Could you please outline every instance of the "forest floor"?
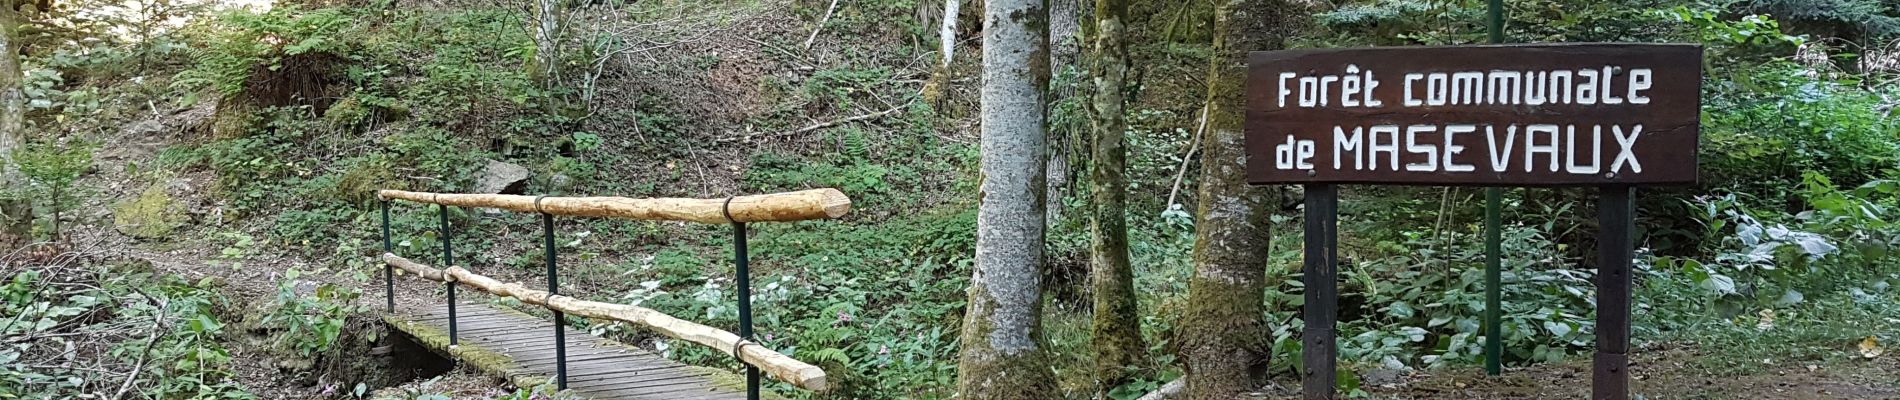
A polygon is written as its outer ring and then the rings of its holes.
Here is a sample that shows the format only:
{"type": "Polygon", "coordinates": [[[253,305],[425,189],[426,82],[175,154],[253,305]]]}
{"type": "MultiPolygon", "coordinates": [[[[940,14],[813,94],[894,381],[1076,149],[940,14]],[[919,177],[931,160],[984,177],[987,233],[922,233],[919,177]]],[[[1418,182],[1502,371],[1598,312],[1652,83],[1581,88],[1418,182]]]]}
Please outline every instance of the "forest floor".
{"type": "MultiPolygon", "coordinates": [[[[1713,370],[1708,364],[1744,363],[1750,361],[1729,359],[1722,349],[1652,346],[1659,348],[1636,353],[1631,378],[1631,393],[1649,399],[1900,399],[1900,359],[1888,357],[1831,362],[1814,360],[1753,360],[1764,365],[1745,373],[1733,374],[1713,370]]],[[[1586,358],[1564,362],[1506,369],[1499,377],[1486,377],[1481,369],[1472,368],[1424,372],[1401,378],[1403,383],[1365,387],[1371,398],[1384,399],[1574,399],[1589,398],[1591,390],[1591,363],[1586,358]]]]}
{"type": "MultiPolygon", "coordinates": [[[[111,212],[114,200],[134,197],[146,187],[136,174],[97,173],[82,177],[82,184],[98,190],[96,195],[83,199],[78,219],[92,222],[70,227],[65,234],[74,252],[96,252],[102,260],[134,260],[150,264],[155,271],[192,280],[215,279],[228,307],[220,318],[233,325],[259,318],[275,304],[287,270],[320,271],[338,260],[314,260],[280,250],[285,244],[262,238],[248,244],[237,243],[241,233],[268,230],[269,220],[254,218],[223,227],[224,203],[210,194],[216,175],[202,171],[177,175],[166,181],[178,204],[205,223],[184,227],[166,242],[135,239],[113,228],[111,212]]],[[[284,367],[290,360],[273,347],[269,332],[254,326],[250,329],[227,331],[223,341],[230,351],[232,378],[260,399],[305,399],[328,398],[351,390],[320,377],[313,382],[284,367]]],[[[400,393],[438,393],[457,399],[493,399],[509,394],[513,390],[502,380],[460,367],[440,376],[419,378],[369,395],[375,399],[385,395],[408,399],[400,393]]],[[[95,165],[96,171],[125,171],[136,165],[156,163],[157,151],[164,143],[182,142],[184,138],[144,135],[129,131],[109,139],[95,165]]],[[[379,310],[385,302],[380,278],[362,282],[344,278],[346,271],[326,271],[331,273],[305,273],[295,280],[299,286],[333,283],[357,285],[362,294],[354,303],[363,310],[379,310]]],[[[437,295],[438,287],[413,279],[399,279],[396,286],[399,307],[424,307],[437,295]]],[[[366,312],[358,317],[374,319],[376,313],[366,312]]],[[[365,323],[381,324],[380,319],[365,323]]]]}
{"type": "MultiPolygon", "coordinates": [[[[1842,343],[1836,350],[1847,355],[1780,353],[1779,359],[1755,359],[1762,352],[1700,345],[1684,340],[1666,340],[1649,344],[1635,353],[1631,391],[1647,399],[1900,399],[1900,358],[1891,355],[1869,358],[1857,357],[1853,343],[1842,343]]],[[[168,242],[139,242],[100,224],[75,226],[69,237],[94,249],[111,249],[115,256],[148,261],[158,270],[190,278],[221,277],[229,302],[242,310],[252,310],[274,299],[286,268],[312,269],[323,263],[271,251],[271,243],[260,243],[234,257],[222,250],[232,246],[209,229],[168,242]]],[[[1476,367],[1401,372],[1375,371],[1363,373],[1360,397],[1378,399],[1541,399],[1587,398],[1591,389],[1589,359],[1575,359],[1570,361],[1508,368],[1501,377],[1487,377],[1476,367]]],[[[237,380],[262,399],[320,398],[327,389],[287,380],[278,367],[280,361],[265,344],[240,338],[231,341],[237,380]]],[[[391,396],[419,392],[447,394],[455,398],[494,398],[508,394],[507,383],[460,368],[442,376],[417,379],[375,394],[391,396]]],[[[418,307],[441,296],[438,286],[412,279],[398,279],[399,308],[418,307]]],[[[98,173],[87,178],[107,195],[95,199],[123,198],[140,188],[127,177],[98,173]]],[[[1299,398],[1299,382],[1282,377],[1255,398],[1288,399],[1299,398]]],[[[382,303],[380,278],[357,283],[363,292],[358,305],[378,309],[382,303]]],[[[189,195],[180,202],[199,208],[202,214],[216,215],[216,201],[189,195]]],[[[208,184],[212,177],[186,175],[172,180],[174,185],[197,186],[208,184]]],[[[537,277],[511,269],[496,271],[503,280],[531,280],[537,277]]],[[[119,170],[124,159],[104,158],[102,170],[119,170]]],[[[83,209],[108,210],[101,199],[83,209]]],[[[323,274],[310,274],[301,279],[326,279],[323,274]]],[[[1778,346],[1774,343],[1751,343],[1756,346],[1778,346]]],[[[104,213],[90,217],[106,220],[104,213]]],[[[182,193],[195,193],[199,190],[178,190],[182,193]]],[[[149,162],[144,156],[134,161],[149,162]]]]}

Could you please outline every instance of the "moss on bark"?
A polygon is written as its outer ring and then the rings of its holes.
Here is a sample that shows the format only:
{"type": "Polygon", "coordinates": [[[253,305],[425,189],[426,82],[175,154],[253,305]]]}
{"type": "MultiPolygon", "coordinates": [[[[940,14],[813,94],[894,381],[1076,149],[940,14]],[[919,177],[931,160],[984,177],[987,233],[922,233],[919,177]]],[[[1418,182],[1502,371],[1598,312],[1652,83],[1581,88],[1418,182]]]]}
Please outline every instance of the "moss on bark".
{"type": "Polygon", "coordinates": [[[1141,335],[1133,283],[1133,274],[1127,246],[1126,207],[1126,149],[1124,145],[1126,82],[1129,59],[1125,41],[1126,27],[1122,20],[1127,8],[1126,0],[1097,0],[1097,32],[1094,47],[1096,61],[1091,71],[1095,88],[1091,117],[1094,134],[1091,169],[1093,210],[1090,221],[1093,239],[1091,246],[1091,270],[1093,293],[1092,347],[1095,353],[1095,376],[1098,383],[1098,397],[1129,381],[1128,368],[1141,364],[1146,348],[1141,335]]]}
{"type": "Polygon", "coordinates": [[[1035,350],[1013,354],[994,348],[989,339],[993,332],[993,316],[988,310],[995,308],[995,299],[978,294],[985,293],[980,283],[973,283],[970,311],[966,314],[961,339],[962,344],[958,372],[959,397],[968,399],[1029,400],[1056,398],[1056,382],[1047,362],[1047,358],[1041,349],[1046,348],[1039,325],[1032,326],[1030,335],[1036,339],[1035,350]]]}
{"type": "Polygon", "coordinates": [[[1055,382],[1048,367],[1040,324],[1042,297],[1040,277],[1043,268],[1045,171],[1044,166],[1048,67],[1046,11],[1041,0],[985,1],[985,17],[981,101],[982,153],[976,251],[968,305],[961,334],[961,350],[958,375],[960,397],[972,399],[1046,399],[1056,397],[1055,382]]]}
{"type": "Polygon", "coordinates": [[[1271,345],[1263,308],[1264,275],[1270,243],[1266,190],[1247,185],[1242,125],[1246,51],[1280,48],[1293,3],[1279,0],[1225,0],[1217,10],[1214,39],[1215,57],[1210,61],[1207,99],[1208,131],[1204,138],[1194,261],[1197,269],[1190,282],[1190,297],[1181,340],[1187,372],[1187,399],[1229,399],[1256,387],[1267,371],[1271,345]]]}

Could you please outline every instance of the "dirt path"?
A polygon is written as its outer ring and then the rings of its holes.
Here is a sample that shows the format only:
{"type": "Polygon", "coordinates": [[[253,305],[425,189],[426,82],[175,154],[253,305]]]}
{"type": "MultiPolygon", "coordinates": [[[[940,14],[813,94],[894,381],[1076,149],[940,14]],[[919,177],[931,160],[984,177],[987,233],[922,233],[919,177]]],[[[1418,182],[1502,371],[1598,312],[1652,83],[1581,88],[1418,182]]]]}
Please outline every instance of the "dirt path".
{"type": "MultiPolygon", "coordinates": [[[[1720,349],[1678,349],[1638,353],[1632,371],[1632,394],[1651,400],[1672,399],[1702,399],[1801,400],[1840,399],[1900,400],[1900,357],[1884,356],[1872,359],[1847,359],[1835,362],[1816,362],[1768,368],[1763,372],[1743,375],[1727,375],[1703,369],[1696,361],[1706,357],[1722,357],[1720,349]]],[[[1399,375],[1389,382],[1369,382],[1363,389],[1372,399],[1451,399],[1468,400],[1491,399],[1582,399],[1591,397],[1591,375],[1589,359],[1578,359],[1559,363],[1507,369],[1500,377],[1486,377],[1480,369],[1468,367],[1442,371],[1426,371],[1399,375]]],[[[1266,390],[1263,399],[1299,399],[1299,381],[1280,380],[1266,390]]]]}

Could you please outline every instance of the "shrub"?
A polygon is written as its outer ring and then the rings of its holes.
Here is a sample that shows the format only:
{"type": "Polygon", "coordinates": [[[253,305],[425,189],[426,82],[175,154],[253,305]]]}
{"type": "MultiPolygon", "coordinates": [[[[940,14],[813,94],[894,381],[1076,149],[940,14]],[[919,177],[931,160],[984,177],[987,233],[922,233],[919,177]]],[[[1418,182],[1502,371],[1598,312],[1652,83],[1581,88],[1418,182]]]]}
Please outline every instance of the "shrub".
{"type": "Polygon", "coordinates": [[[348,317],[358,311],[354,301],[361,295],[358,289],[327,283],[318,283],[301,280],[303,271],[293,268],[286,271],[284,279],[279,285],[279,289],[272,313],[261,322],[266,326],[277,325],[285,330],[274,338],[280,348],[301,357],[314,357],[329,351],[335,345],[348,317]]]}

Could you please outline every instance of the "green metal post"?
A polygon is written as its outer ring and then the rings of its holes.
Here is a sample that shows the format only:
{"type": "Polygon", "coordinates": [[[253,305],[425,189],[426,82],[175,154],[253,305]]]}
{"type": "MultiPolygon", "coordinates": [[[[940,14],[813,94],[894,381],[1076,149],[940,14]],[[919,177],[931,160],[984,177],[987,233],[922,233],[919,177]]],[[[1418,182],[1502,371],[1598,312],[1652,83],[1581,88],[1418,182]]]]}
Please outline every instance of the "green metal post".
{"type": "MultiPolygon", "coordinates": [[[[1486,188],[1485,229],[1485,290],[1486,308],[1484,317],[1485,347],[1485,370],[1488,376],[1498,376],[1501,372],[1502,335],[1501,328],[1501,205],[1502,189],[1496,187],[1486,188]]],[[[1502,0],[1489,0],[1488,20],[1489,42],[1495,44],[1504,43],[1503,26],[1502,0]]]]}

